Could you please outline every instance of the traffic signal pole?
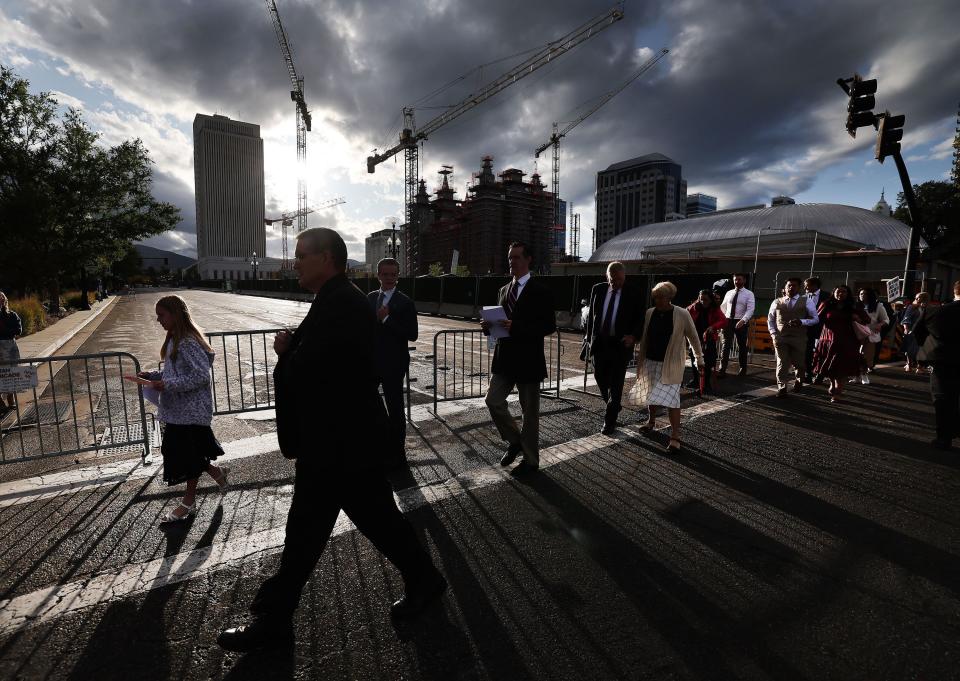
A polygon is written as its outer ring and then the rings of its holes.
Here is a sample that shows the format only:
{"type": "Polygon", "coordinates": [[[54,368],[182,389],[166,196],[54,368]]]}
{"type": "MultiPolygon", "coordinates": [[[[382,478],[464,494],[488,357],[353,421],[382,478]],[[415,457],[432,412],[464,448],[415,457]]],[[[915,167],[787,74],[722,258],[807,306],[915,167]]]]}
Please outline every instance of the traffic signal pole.
{"type": "Polygon", "coordinates": [[[918,227],[920,215],[916,204],[916,200],[904,161],[899,148],[893,151],[893,155],[898,171],[911,218],[910,233],[906,256],[904,276],[904,296],[911,298],[916,294],[914,290],[916,266],[919,249],[919,231],[918,227]]]}

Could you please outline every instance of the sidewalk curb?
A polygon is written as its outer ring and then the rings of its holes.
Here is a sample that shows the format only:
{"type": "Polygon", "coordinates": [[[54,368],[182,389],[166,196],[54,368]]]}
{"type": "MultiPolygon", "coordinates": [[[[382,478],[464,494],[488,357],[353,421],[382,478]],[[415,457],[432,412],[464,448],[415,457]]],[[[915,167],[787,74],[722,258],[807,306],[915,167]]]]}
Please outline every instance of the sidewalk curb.
{"type": "Polygon", "coordinates": [[[42,347],[40,352],[34,353],[23,353],[24,358],[30,358],[28,354],[34,357],[45,357],[54,356],[56,352],[71,340],[87,326],[115,304],[119,300],[120,296],[111,296],[105,304],[101,303],[88,317],[78,324],[42,347]]]}

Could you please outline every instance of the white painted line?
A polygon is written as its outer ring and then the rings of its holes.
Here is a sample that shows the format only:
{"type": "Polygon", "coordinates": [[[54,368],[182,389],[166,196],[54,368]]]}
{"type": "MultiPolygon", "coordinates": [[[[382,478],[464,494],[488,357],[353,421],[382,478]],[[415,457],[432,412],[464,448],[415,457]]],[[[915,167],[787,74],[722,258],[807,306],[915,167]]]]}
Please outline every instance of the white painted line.
{"type": "MultiPolygon", "coordinates": [[[[107,602],[194,578],[257,555],[275,553],[282,548],[285,528],[274,528],[199,549],[124,567],[118,571],[104,573],[61,585],[53,585],[12,599],[0,600],[0,635],[6,635],[24,627],[45,622],[107,602]]],[[[511,478],[507,471],[498,467],[486,467],[467,472],[443,482],[402,491],[397,497],[398,504],[404,513],[461,494],[495,485],[511,478]]],[[[546,468],[614,444],[618,439],[597,434],[541,450],[541,467],[546,468]]],[[[354,530],[353,525],[342,512],[333,531],[334,536],[354,530]]],[[[285,515],[289,507],[289,499],[283,499],[274,511],[279,518],[285,515]]],[[[292,495],[292,485],[280,489],[292,495]]],[[[227,493],[228,499],[238,493],[227,493]]]]}

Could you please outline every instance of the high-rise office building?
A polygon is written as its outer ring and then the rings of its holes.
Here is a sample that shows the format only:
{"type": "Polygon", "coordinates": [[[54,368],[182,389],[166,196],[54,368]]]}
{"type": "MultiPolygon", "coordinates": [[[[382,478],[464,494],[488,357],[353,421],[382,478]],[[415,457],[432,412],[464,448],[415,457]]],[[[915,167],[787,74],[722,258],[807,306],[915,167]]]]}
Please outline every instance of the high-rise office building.
{"type": "Polygon", "coordinates": [[[700,193],[687,194],[686,201],[686,215],[689,216],[717,211],[717,199],[716,197],[700,193]]]}
{"type": "Polygon", "coordinates": [[[596,199],[596,246],[600,245],[614,236],[640,225],[686,218],[686,181],[682,179],[680,165],[662,154],[654,153],[613,164],[597,174],[596,199]]]}
{"type": "Polygon", "coordinates": [[[263,145],[258,125],[234,120],[224,116],[197,114],[193,125],[198,264],[202,279],[249,279],[253,270],[251,259],[257,254],[258,274],[278,269],[279,263],[274,259],[266,259],[266,237],[264,219],[264,174],[263,145]]]}

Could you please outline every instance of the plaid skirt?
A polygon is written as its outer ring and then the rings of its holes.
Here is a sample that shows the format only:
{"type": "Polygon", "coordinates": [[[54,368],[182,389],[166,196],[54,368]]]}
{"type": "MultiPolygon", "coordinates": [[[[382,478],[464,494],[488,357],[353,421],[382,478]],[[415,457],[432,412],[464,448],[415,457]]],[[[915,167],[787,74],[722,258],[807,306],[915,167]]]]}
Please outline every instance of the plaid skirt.
{"type": "Polygon", "coordinates": [[[210,463],[224,453],[210,426],[200,425],[164,424],[162,428],[162,440],[161,451],[163,458],[163,480],[170,486],[200,477],[210,463]]]}

